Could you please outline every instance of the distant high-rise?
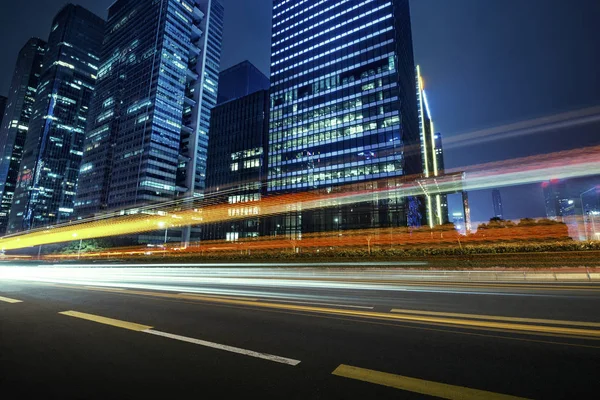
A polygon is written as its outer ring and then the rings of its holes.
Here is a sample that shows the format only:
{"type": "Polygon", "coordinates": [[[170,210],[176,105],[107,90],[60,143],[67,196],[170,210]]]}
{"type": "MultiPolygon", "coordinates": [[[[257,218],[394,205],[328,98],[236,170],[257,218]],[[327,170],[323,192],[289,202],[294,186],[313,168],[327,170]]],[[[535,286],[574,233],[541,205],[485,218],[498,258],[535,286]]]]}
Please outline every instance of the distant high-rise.
{"type": "Polygon", "coordinates": [[[583,220],[585,228],[585,235],[587,240],[600,240],[600,186],[595,186],[580,195],[583,211],[583,220]]]}
{"type": "Polygon", "coordinates": [[[218,100],[219,104],[235,99],[243,97],[255,92],[269,89],[270,83],[269,79],[252,64],[248,61],[244,61],[221,72],[219,77],[218,100]]]}
{"type": "Polygon", "coordinates": [[[11,207],[23,154],[23,150],[29,126],[41,73],[43,58],[45,52],[46,42],[37,38],[31,38],[24,46],[19,53],[13,75],[6,110],[2,113],[5,118],[0,125],[0,194],[1,198],[0,209],[0,235],[6,232],[8,221],[8,217],[11,207]]]}
{"type": "Polygon", "coordinates": [[[456,212],[452,214],[453,222],[454,225],[456,230],[462,234],[465,235],[467,231],[466,227],[467,228],[464,216],[464,214],[459,212],[456,212]]]}
{"type": "Polygon", "coordinates": [[[435,155],[439,173],[443,174],[445,171],[445,163],[444,158],[443,143],[442,134],[438,132],[439,133],[435,133],[434,138],[435,155]]]}
{"type": "Polygon", "coordinates": [[[76,204],[77,216],[84,217],[111,209],[120,209],[164,201],[178,196],[201,197],[204,191],[210,119],[210,112],[217,102],[217,96],[224,10],[220,0],[165,0],[149,2],[134,0],[117,0],[109,9],[108,18],[98,77],[97,89],[87,130],[76,204]]]}
{"type": "Polygon", "coordinates": [[[265,162],[268,128],[268,116],[269,98],[268,91],[262,90],[219,105],[212,110],[211,127],[211,138],[209,143],[206,202],[211,203],[230,203],[229,213],[236,216],[248,216],[245,219],[216,224],[211,224],[204,227],[203,238],[212,240],[221,239],[233,241],[243,238],[259,236],[260,232],[258,209],[255,203],[261,199],[262,187],[265,181],[265,162]]]}
{"type": "Polygon", "coordinates": [[[555,220],[560,219],[564,216],[572,214],[572,207],[573,201],[569,198],[566,183],[565,181],[555,180],[550,180],[552,181],[543,182],[542,186],[544,197],[547,218],[555,220]]]}
{"type": "MultiPolygon", "coordinates": [[[[419,114],[420,144],[422,159],[422,166],[425,177],[431,178],[439,176],[444,174],[444,167],[443,152],[441,134],[435,132],[433,120],[425,89],[424,80],[421,74],[421,70],[418,65],[416,69],[417,83],[417,102],[419,114]]],[[[430,226],[448,224],[448,206],[447,195],[439,194],[426,196],[428,219],[430,226]]]]}
{"type": "Polygon", "coordinates": [[[492,189],[492,198],[494,213],[494,217],[497,218],[504,219],[503,205],[501,195],[499,190],[498,189],[494,189],[493,191],[492,189]]]}
{"type": "Polygon", "coordinates": [[[53,20],[34,106],[34,111],[25,143],[18,181],[9,218],[9,231],[20,231],[72,220],[75,194],[82,154],[84,133],[89,114],[89,108],[98,71],[99,54],[102,42],[104,23],[103,19],[80,6],[69,4],[62,9],[53,20]]]}
{"type": "MultiPolygon", "coordinates": [[[[419,126],[415,85],[415,74],[409,0],[375,0],[367,2],[361,0],[308,2],[304,1],[274,0],[273,8],[271,83],[271,104],[268,157],[268,193],[282,193],[317,189],[332,192],[342,185],[354,184],[357,190],[376,190],[385,178],[397,178],[422,173],[419,126]]],[[[420,225],[422,205],[418,199],[380,198],[374,195],[372,201],[334,208],[281,216],[274,223],[281,234],[294,235],[312,231],[392,226],[420,225]]]]}

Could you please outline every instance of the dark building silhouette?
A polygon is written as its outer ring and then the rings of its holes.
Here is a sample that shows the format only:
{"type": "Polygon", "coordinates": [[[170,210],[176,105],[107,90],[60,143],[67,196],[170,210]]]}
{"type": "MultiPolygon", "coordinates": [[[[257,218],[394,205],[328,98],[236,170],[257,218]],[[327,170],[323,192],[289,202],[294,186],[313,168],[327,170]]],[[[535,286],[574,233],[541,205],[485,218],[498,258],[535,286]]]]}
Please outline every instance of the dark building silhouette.
{"type": "Polygon", "coordinates": [[[492,198],[494,213],[494,217],[497,218],[504,219],[504,215],[503,206],[501,195],[499,190],[498,189],[494,189],[493,191],[492,189],[492,198]]]}
{"type": "Polygon", "coordinates": [[[219,77],[218,100],[218,104],[237,99],[261,90],[268,90],[270,85],[269,79],[252,64],[248,61],[244,61],[221,72],[219,77]]]}
{"type": "MultiPolygon", "coordinates": [[[[382,178],[395,179],[423,172],[420,148],[420,137],[409,0],[376,0],[361,8],[362,0],[352,0],[341,3],[290,2],[286,0],[275,0],[273,8],[271,83],[271,102],[268,159],[268,194],[315,190],[335,193],[341,185],[355,184],[356,190],[378,190],[382,178]]],[[[272,219],[269,234],[299,235],[303,232],[390,226],[417,226],[427,222],[423,215],[424,204],[420,198],[378,198],[374,195],[371,201],[334,208],[288,214],[272,219]]]]}
{"type": "Polygon", "coordinates": [[[19,53],[13,75],[5,111],[1,114],[5,117],[0,126],[0,191],[1,195],[0,212],[0,234],[6,233],[8,220],[16,185],[25,142],[33,112],[35,97],[41,74],[42,64],[46,46],[46,42],[37,38],[31,38],[24,46],[19,53]]]}
{"type": "Polygon", "coordinates": [[[1,126],[5,112],[8,99],[6,96],[0,96],[0,126],[1,126]]]}
{"type": "Polygon", "coordinates": [[[207,189],[205,200],[207,204],[224,203],[231,205],[228,211],[232,216],[248,217],[239,220],[204,226],[203,238],[211,240],[224,239],[231,241],[249,237],[257,237],[261,232],[257,202],[262,198],[262,189],[265,182],[265,162],[268,127],[268,117],[269,95],[267,90],[262,90],[219,105],[212,110],[211,127],[211,139],[209,143],[207,178],[207,189]]]}
{"type": "Polygon", "coordinates": [[[9,220],[9,232],[21,231],[68,221],[74,219],[74,199],[83,149],[83,139],[98,70],[100,49],[102,44],[104,23],[103,19],[80,6],[69,4],[62,9],[53,20],[47,46],[47,52],[44,56],[41,77],[35,98],[34,111],[25,143],[23,156],[9,220]]]}

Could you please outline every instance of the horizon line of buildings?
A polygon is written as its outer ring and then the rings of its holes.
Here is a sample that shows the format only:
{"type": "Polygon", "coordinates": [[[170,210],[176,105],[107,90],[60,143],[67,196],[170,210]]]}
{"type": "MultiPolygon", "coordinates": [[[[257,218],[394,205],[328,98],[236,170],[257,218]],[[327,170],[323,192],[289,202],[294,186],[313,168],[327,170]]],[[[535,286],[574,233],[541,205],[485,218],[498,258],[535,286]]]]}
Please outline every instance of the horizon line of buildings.
{"type": "MultiPolygon", "coordinates": [[[[232,204],[231,211],[248,217],[242,221],[174,231],[164,240],[219,239],[233,240],[260,235],[300,235],[304,232],[373,227],[436,225],[448,223],[447,196],[427,193],[407,198],[380,198],[375,191],[383,181],[396,182],[409,175],[433,179],[444,174],[442,135],[435,131],[420,69],[414,63],[409,0],[381,0],[307,3],[273,0],[271,80],[246,61],[220,72],[224,9],[220,0],[160,0],[149,5],[133,0],[118,0],[110,6],[106,22],[81,6],[67,4],[54,18],[48,40],[30,39],[20,52],[0,129],[0,191],[0,234],[20,232],[110,212],[139,213],[147,206],[185,198],[232,204]],[[311,190],[336,191],[344,184],[374,193],[372,201],[307,212],[298,210],[272,218],[258,218],[253,203],[268,195],[311,190]]],[[[150,233],[139,239],[150,243],[156,237],[150,233]]]]}

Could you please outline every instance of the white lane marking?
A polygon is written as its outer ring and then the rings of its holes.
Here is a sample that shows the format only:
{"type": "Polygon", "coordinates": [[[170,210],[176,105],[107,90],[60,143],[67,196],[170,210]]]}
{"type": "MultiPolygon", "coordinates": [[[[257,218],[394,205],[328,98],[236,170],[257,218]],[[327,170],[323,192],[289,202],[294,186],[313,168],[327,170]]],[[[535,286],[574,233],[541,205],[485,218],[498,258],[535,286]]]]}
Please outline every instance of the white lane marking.
{"type": "Polygon", "coordinates": [[[374,309],[374,307],[370,306],[364,306],[348,305],[332,303],[307,302],[303,301],[280,300],[276,298],[272,298],[274,299],[261,299],[258,301],[265,302],[263,301],[269,302],[292,303],[299,304],[316,305],[335,306],[348,308],[365,309],[374,309]]]}
{"type": "Polygon", "coordinates": [[[267,360],[270,361],[295,366],[299,364],[299,360],[292,359],[264,353],[257,352],[240,348],[224,345],[197,339],[172,334],[151,329],[142,331],[142,332],[177,340],[190,343],[221,350],[267,360]]]}

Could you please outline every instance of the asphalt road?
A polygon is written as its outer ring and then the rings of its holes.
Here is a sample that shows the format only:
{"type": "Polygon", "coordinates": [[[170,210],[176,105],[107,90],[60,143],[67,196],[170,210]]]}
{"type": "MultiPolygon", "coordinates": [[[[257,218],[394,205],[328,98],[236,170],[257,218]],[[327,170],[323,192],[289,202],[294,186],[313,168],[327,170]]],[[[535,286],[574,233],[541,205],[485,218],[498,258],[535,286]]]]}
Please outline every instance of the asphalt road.
{"type": "Polygon", "coordinates": [[[63,399],[203,398],[310,399],[393,399],[438,397],[455,399],[496,398],[576,399],[597,398],[600,387],[600,285],[592,283],[425,282],[419,279],[400,279],[394,271],[337,271],[249,269],[163,269],[7,268],[0,268],[0,399],[58,398],[63,399]]]}

